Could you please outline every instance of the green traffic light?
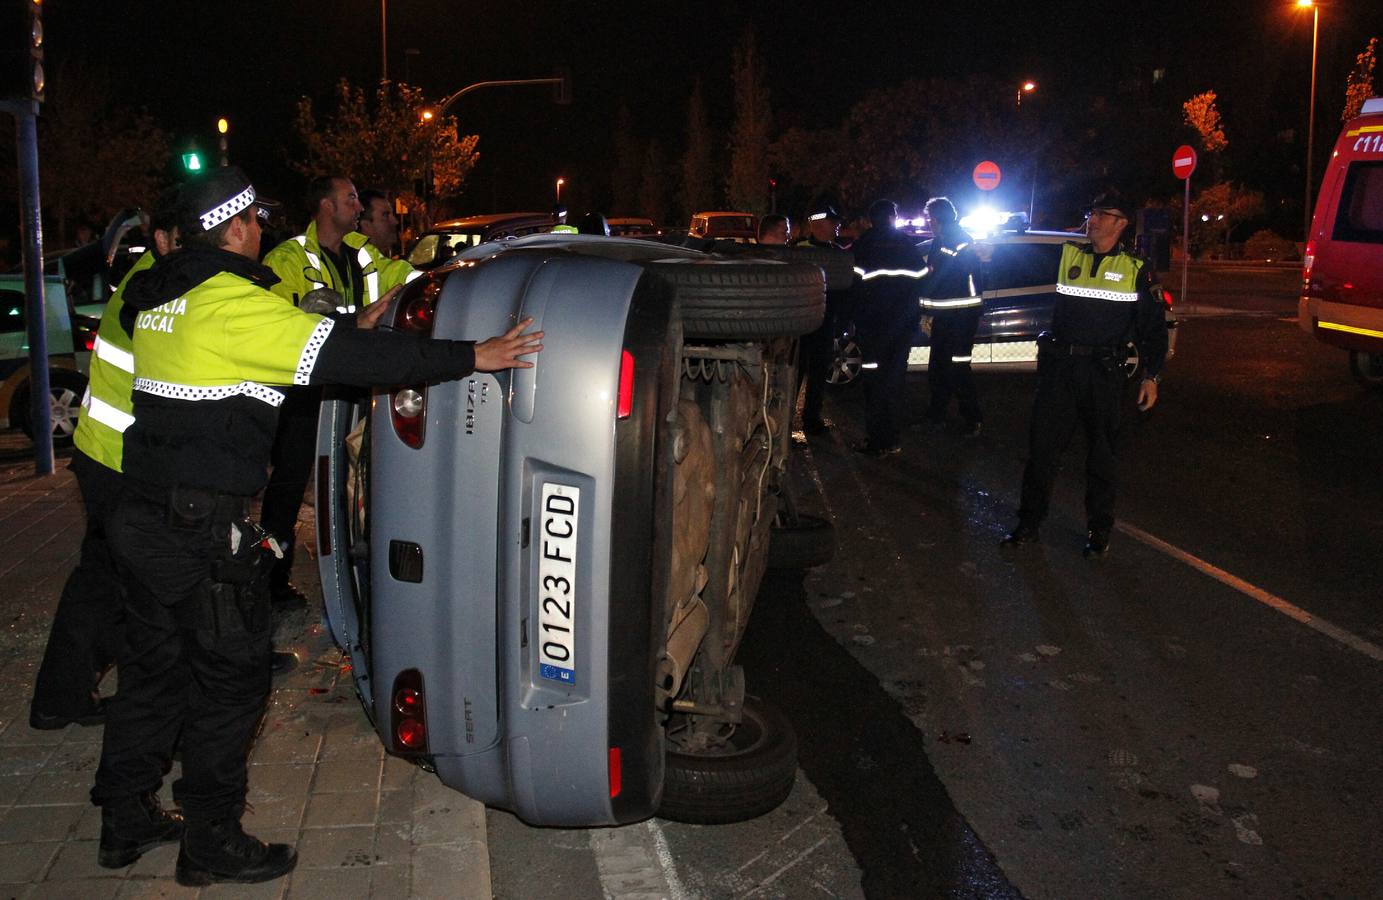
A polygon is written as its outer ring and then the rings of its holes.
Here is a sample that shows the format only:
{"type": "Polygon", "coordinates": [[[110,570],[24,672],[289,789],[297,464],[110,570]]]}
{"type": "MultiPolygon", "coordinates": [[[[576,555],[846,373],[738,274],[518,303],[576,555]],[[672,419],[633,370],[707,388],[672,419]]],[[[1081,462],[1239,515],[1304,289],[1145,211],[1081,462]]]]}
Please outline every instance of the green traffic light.
{"type": "Polygon", "coordinates": [[[196,172],[201,171],[203,167],[199,153],[194,152],[182,154],[182,159],[185,169],[190,172],[196,172]]]}

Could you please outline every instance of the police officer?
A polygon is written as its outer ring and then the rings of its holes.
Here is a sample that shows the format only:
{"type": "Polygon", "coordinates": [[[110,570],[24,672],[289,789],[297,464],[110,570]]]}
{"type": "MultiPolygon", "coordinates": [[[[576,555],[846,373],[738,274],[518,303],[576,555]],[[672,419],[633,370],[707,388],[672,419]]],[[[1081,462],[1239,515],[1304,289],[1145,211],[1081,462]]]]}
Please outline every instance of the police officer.
{"type": "Polygon", "coordinates": [[[971,366],[974,341],[982,311],[979,280],[981,272],[980,261],[967,233],[960,227],[955,207],[947,197],[935,197],[926,203],[923,213],[933,237],[921,246],[926,256],[928,272],[922,283],[921,304],[923,317],[930,317],[930,354],[928,374],[931,395],[926,420],[937,428],[945,423],[952,396],[956,398],[963,423],[962,433],[975,437],[982,429],[982,416],[971,366]]]}
{"type": "MultiPolygon", "coordinates": [[[[356,229],[363,207],[351,180],[337,174],[312,180],[305,199],[311,218],[305,232],[281,243],[265,256],[264,263],[281,279],[271,290],[297,305],[313,290],[327,289],[339,296],[338,311],[352,313],[419,274],[407,262],[389,259],[356,229]]],[[[273,564],[269,585],[277,608],[281,613],[306,606],[307,600],[291,581],[296,542],[296,524],[316,453],[316,431],[322,391],[308,387],[295,387],[285,392],[272,459],[273,468],[261,508],[262,524],[277,539],[284,555],[273,564]]]]}
{"type": "MultiPolygon", "coordinates": [[[[849,299],[847,291],[828,289],[826,296],[826,313],[821,327],[800,339],[801,366],[800,379],[805,385],[802,418],[804,432],[809,435],[821,435],[832,429],[834,424],[822,416],[825,386],[835,351],[835,341],[842,331],[849,299]]],[[[807,217],[808,236],[796,245],[838,251],[842,249],[838,239],[840,216],[833,206],[821,203],[807,217]]]]}
{"type": "Polygon", "coordinates": [[[357,228],[384,257],[393,257],[399,243],[399,221],[392,204],[383,192],[371,189],[360,193],[359,198],[362,208],[357,228]]]}
{"type": "Polygon", "coordinates": [[[176,248],[176,188],[162,194],[147,223],[152,244],[124,277],[104,309],[90,361],[88,389],[79,411],[71,465],[83,500],[86,522],[78,563],[66,581],[53,618],[43,659],[36,677],[29,721],[33,729],[60,729],[69,724],[94,725],[104,721],[103,705],[95,691],[104,671],[115,662],[121,631],[120,582],[107,538],[106,520],[119,498],[122,466],[123,433],[131,422],[133,369],[131,322],[121,322],[125,286],[135,273],[146,269],[176,248]]]}
{"type": "Polygon", "coordinates": [[[269,693],[269,602],[262,575],[272,540],[247,514],[250,498],[263,486],[282,393],[271,385],[341,383],[360,385],[412,383],[531,365],[518,358],[541,350],[540,332],[521,334],[531,319],[499,337],[478,344],[367,330],[388,307],[379,303],[353,316],[324,317],[302,311],[268,290],[278,278],[257,260],[261,235],[254,188],[239,169],[226,166],[186,186],[181,230],[185,248],[129,280],[125,302],[139,311],[134,325],[134,422],[124,433],[125,490],[110,523],[111,546],[127,572],[126,634],[119,660],[120,688],[109,705],[102,754],[91,797],[103,810],[98,862],[107,867],[125,866],[156,845],[181,840],[175,875],[180,885],[268,881],[293,869],[297,853],[286,844],[266,844],[246,834],[239,823],[245,804],[248,749],[269,693]],[[156,796],[176,740],[182,749],[182,773],[172,790],[186,820],[161,809],[156,796]]]}
{"type": "Polygon", "coordinates": [[[858,298],[854,305],[860,344],[865,360],[862,380],[864,389],[867,439],[851,448],[865,455],[880,457],[900,452],[898,440],[908,358],[919,319],[919,281],[925,274],[925,262],[916,244],[896,227],[897,209],[894,202],[881,198],[869,208],[870,229],[853,244],[858,298]]]}
{"type": "Polygon", "coordinates": [[[1087,481],[1085,501],[1088,530],[1084,554],[1089,558],[1106,554],[1113,525],[1117,475],[1116,451],[1127,344],[1133,341],[1145,368],[1136,403],[1141,411],[1151,409],[1157,401],[1161,370],[1169,343],[1160,292],[1151,265],[1128,252],[1120,240],[1134,209],[1120,194],[1110,192],[1096,197],[1086,219],[1090,244],[1064,243],[1057,275],[1057,294],[1051,330],[1039,338],[1038,387],[1032,414],[1029,458],[1024,473],[1018,524],[1001,542],[1011,546],[1037,541],[1039,526],[1046,516],[1059,460],[1078,424],[1084,429],[1087,443],[1087,481]]]}

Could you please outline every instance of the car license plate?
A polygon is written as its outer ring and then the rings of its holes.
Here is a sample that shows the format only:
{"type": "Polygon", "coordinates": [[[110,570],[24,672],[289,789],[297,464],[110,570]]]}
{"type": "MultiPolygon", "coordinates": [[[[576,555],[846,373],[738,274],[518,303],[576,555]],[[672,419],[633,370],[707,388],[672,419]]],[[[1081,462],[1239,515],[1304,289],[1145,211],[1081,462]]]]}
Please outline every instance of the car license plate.
{"type": "Polygon", "coordinates": [[[538,593],[539,611],[538,620],[539,670],[541,677],[567,684],[574,684],[576,679],[575,639],[578,527],[580,488],[545,482],[542,487],[539,535],[538,593]]]}

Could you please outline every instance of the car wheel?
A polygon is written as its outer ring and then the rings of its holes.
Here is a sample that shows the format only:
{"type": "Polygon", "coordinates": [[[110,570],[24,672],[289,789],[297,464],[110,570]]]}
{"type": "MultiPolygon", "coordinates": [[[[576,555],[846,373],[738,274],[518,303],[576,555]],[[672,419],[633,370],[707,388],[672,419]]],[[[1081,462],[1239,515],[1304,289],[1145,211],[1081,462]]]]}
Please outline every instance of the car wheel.
{"type": "Polygon", "coordinates": [[[749,820],[776,809],[788,796],[795,781],[797,765],[797,742],[790,723],[781,712],[753,696],[745,696],[742,721],[727,728],[720,741],[706,751],[687,752],[677,746],[675,734],[670,731],[662,801],[656,814],[664,819],[695,824],[724,824],[749,820]]]}
{"type": "Polygon", "coordinates": [[[827,382],[832,385],[841,386],[852,383],[859,377],[863,364],[863,356],[859,345],[851,333],[833,338],[833,353],[830,367],[827,374],[827,382]]]}
{"type": "Polygon", "coordinates": [[[798,515],[794,524],[774,524],[767,555],[767,566],[771,569],[805,569],[825,564],[833,557],[835,548],[834,525],[827,520],[811,515],[798,515]]]}
{"type": "Polygon", "coordinates": [[[1138,380],[1141,376],[1143,369],[1141,359],[1136,345],[1129,343],[1127,350],[1127,357],[1124,366],[1124,370],[1127,380],[1131,382],[1138,380]]]}
{"type": "Polygon", "coordinates": [[[1352,375],[1360,384],[1373,389],[1383,389],[1383,353],[1371,353],[1352,349],[1349,353],[1349,362],[1352,375]]]}
{"type": "Polygon", "coordinates": [[[817,266],[763,261],[686,259],[655,261],[644,266],[670,285],[680,306],[685,337],[696,339],[727,340],[756,340],[775,337],[795,337],[815,331],[823,322],[825,310],[825,283],[822,271],[817,266]]]}
{"type": "Polygon", "coordinates": [[[854,275],[854,263],[853,256],[845,250],[805,245],[774,246],[770,245],[757,245],[758,255],[786,262],[806,263],[821,268],[825,277],[827,291],[848,291],[852,286],[854,275]]]}
{"type": "MultiPolygon", "coordinates": [[[[77,425],[81,402],[87,388],[87,377],[75,371],[64,369],[50,369],[49,382],[53,444],[57,447],[66,447],[71,445],[77,425]]],[[[12,412],[11,418],[31,440],[36,436],[30,409],[31,381],[25,380],[15,391],[11,408],[12,412]]]]}

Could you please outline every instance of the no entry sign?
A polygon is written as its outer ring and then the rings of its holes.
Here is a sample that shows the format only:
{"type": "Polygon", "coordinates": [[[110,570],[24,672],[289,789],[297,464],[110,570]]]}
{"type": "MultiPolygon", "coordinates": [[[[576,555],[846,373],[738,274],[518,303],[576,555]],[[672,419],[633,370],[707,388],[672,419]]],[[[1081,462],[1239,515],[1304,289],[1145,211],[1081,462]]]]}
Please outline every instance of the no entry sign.
{"type": "Polygon", "coordinates": [[[1190,145],[1182,145],[1176,149],[1173,155],[1173,171],[1175,176],[1180,179],[1188,179],[1195,169],[1197,164],[1197,156],[1195,151],[1190,145]]]}
{"type": "Polygon", "coordinates": [[[991,191],[998,187],[1001,179],[1000,167],[994,162],[986,160],[978,164],[973,171],[972,178],[976,186],[983,191],[991,191]]]}

